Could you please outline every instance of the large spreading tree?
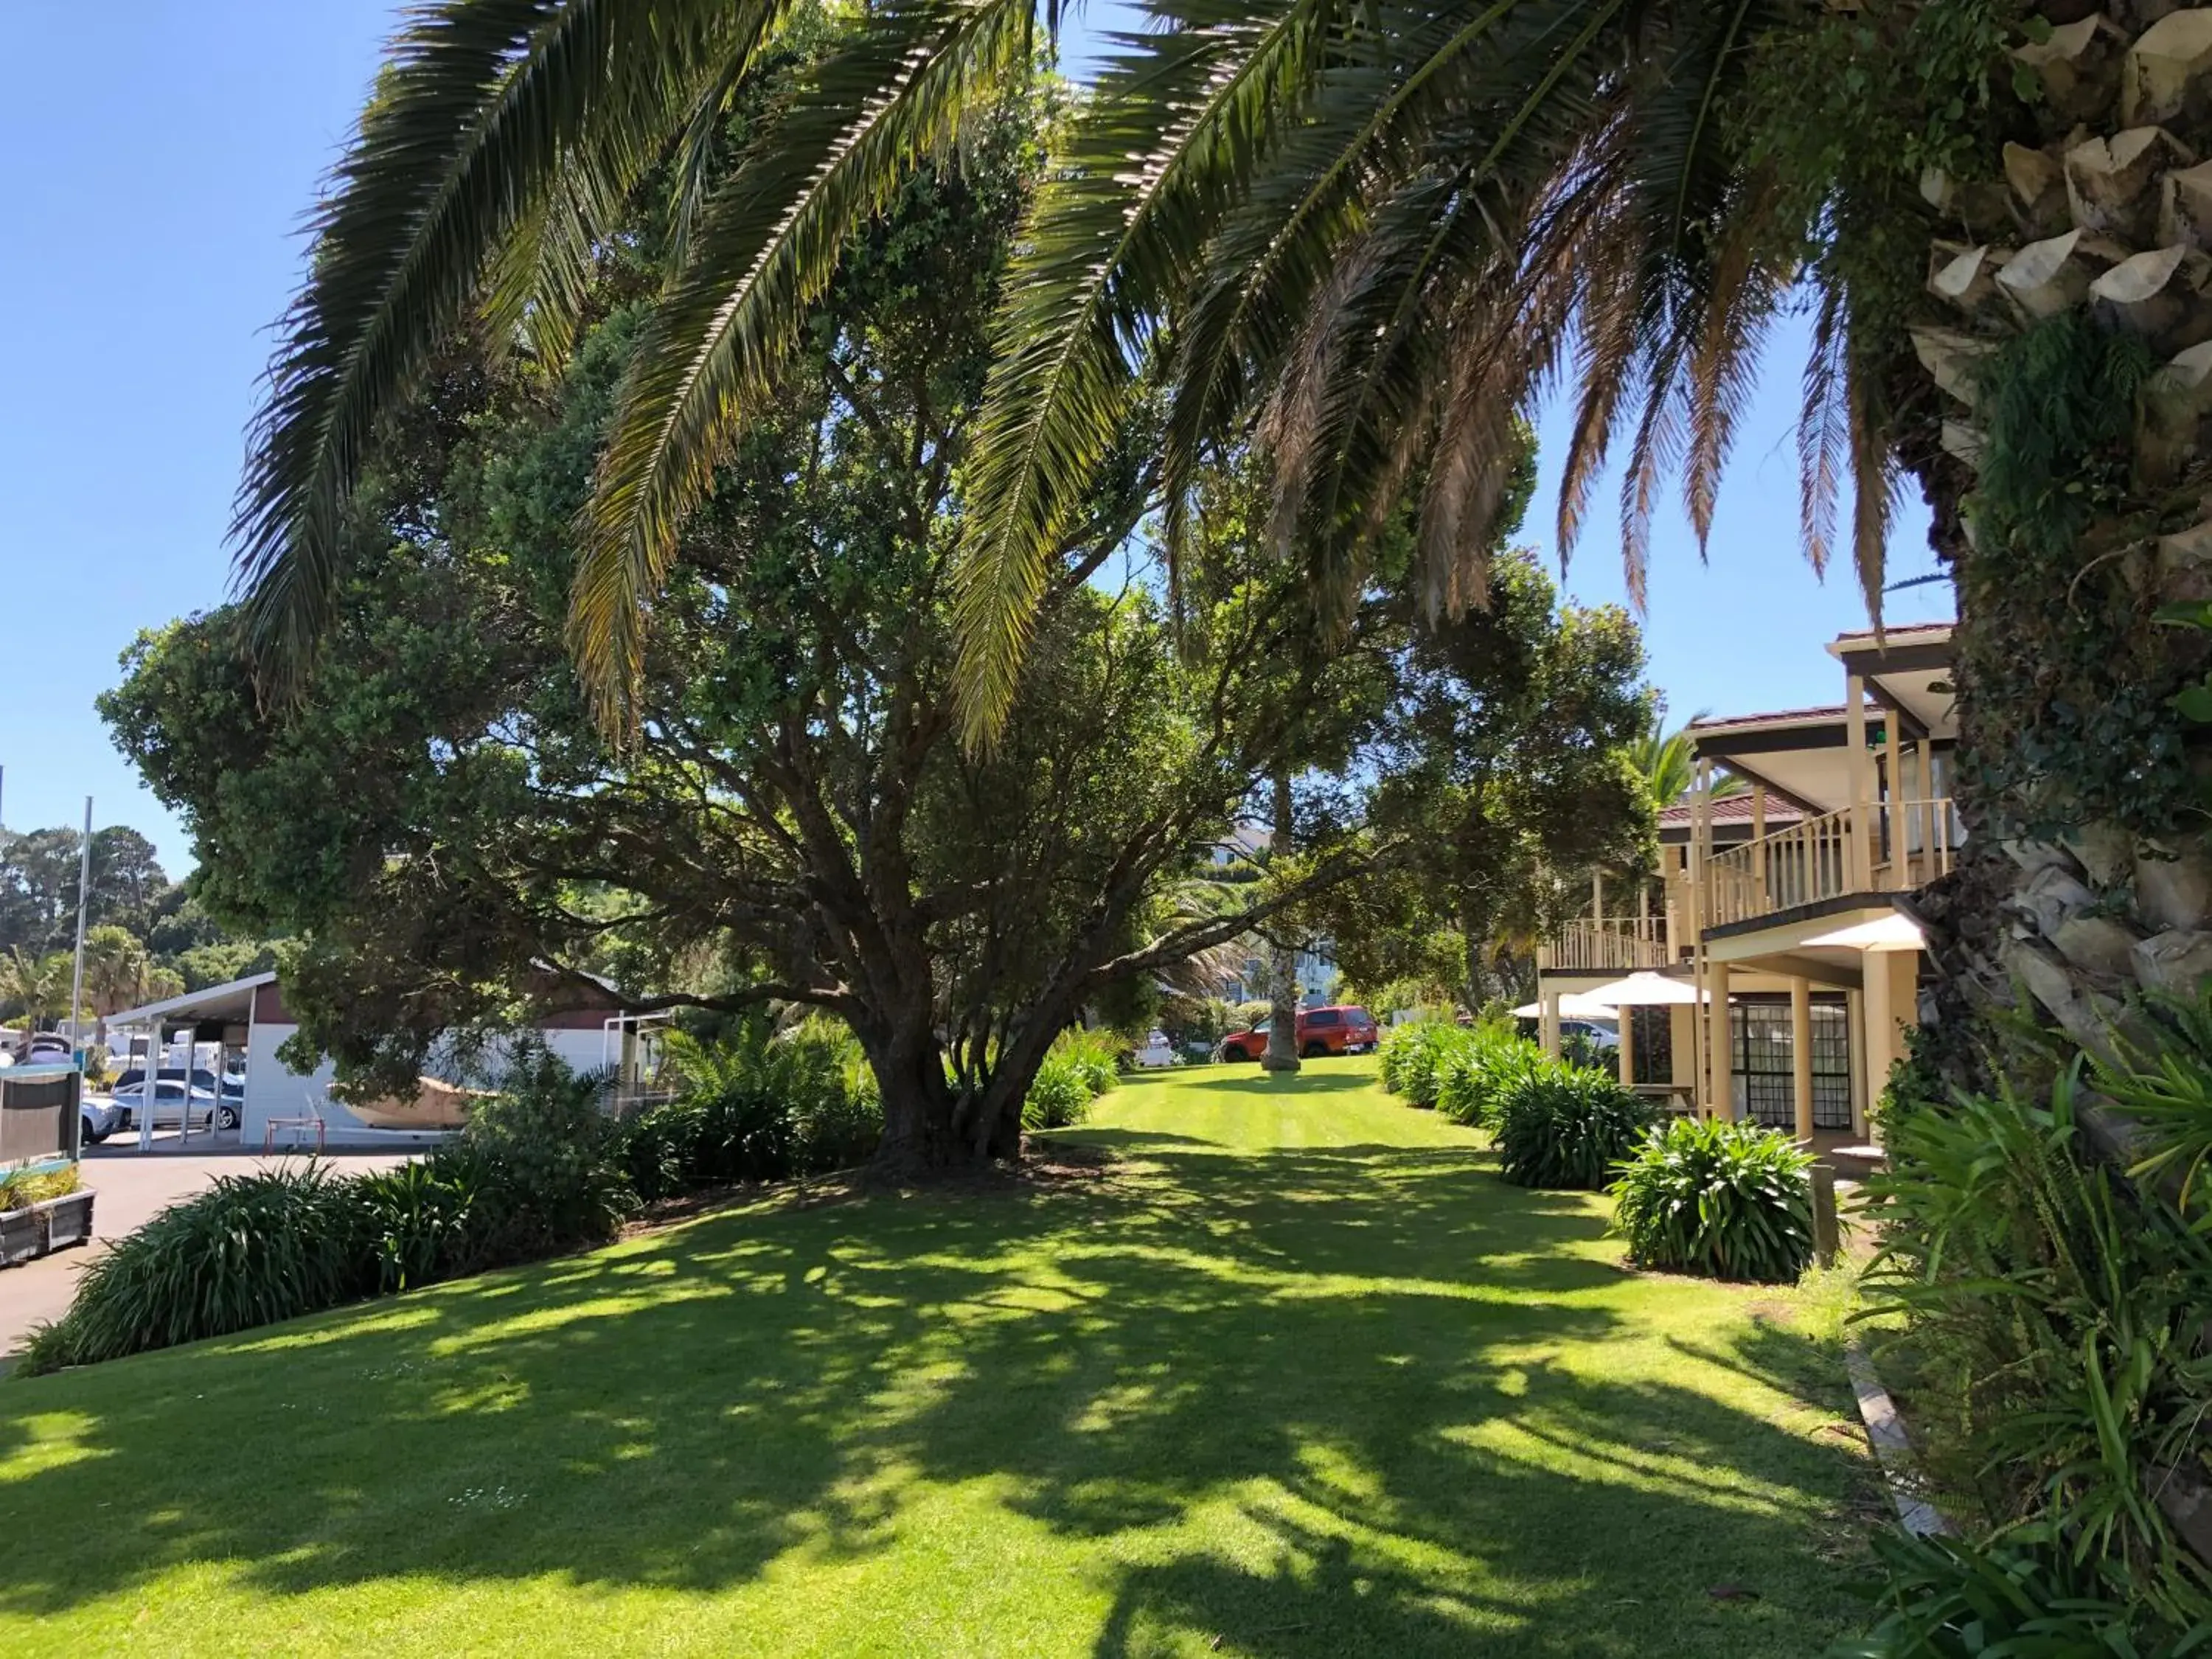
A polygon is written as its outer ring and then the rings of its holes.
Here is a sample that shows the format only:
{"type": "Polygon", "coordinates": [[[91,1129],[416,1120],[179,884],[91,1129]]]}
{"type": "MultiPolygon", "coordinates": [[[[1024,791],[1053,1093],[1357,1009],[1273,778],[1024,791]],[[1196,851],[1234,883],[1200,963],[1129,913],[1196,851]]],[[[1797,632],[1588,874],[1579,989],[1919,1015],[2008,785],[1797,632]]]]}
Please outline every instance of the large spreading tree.
{"type": "Polygon", "coordinates": [[[637,1007],[815,1006],[849,1023],[882,1085],[884,1164],[909,1174],[1012,1152],[1026,1088],[1055,1034],[1118,984],[1146,981],[1345,874],[1371,843],[1316,848],[1299,880],[1223,911],[1192,910],[1180,894],[1258,785],[1304,747],[1322,711],[1339,732],[1376,701],[1374,653],[1310,651],[1293,579],[1273,562],[1215,569],[1189,593],[1180,631],[1145,583],[1105,584],[1148,498],[1136,465],[1107,476],[1054,562],[1004,739],[981,756],[957,742],[952,584],[1000,270],[1037,167],[1033,104],[1010,100],[955,157],[904,182],[883,215],[854,236],[775,397],[738,427],[639,628],[629,729],[610,734],[569,667],[568,604],[593,463],[653,323],[638,292],[659,252],[642,243],[608,252],[592,281],[608,308],[565,363],[457,347],[383,438],[372,487],[357,498],[344,587],[313,672],[288,698],[263,696],[240,607],[198,617],[142,642],[104,713],[158,793],[187,817],[203,870],[200,901],[230,919],[306,940],[286,979],[307,1041],[355,1073],[399,1085],[446,1037],[507,1018],[518,994],[612,972],[637,1007]]]}

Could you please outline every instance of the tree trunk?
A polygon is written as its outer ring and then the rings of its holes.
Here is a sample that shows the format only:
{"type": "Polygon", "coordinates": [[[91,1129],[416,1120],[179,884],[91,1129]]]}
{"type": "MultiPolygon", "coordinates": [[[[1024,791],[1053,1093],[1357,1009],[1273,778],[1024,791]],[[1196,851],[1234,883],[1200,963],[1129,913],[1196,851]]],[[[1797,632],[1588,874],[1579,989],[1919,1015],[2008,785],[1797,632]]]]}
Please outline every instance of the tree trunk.
{"type": "MultiPolygon", "coordinates": [[[[1267,1047],[1261,1063],[1264,1072],[1293,1073],[1302,1069],[1297,1032],[1297,1014],[1300,992],[1296,975],[1297,953],[1294,944],[1279,937],[1272,944],[1270,954],[1270,1026],[1267,1047]]],[[[1288,770],[1281,770],[1273,779],[1272,846],[1276,857],[1286,857],[1292,848],[1294,829],[1291,787],[1288,770]]]]}
{"type": "Polygon", "coordinates": [[[979,1167],[984,1159],[954,1127],[956,1097],[946,1077],[944,1056],[933,1034],[924,1026],[918,1036],[909,1028],[881,1044],[862,1038],[880,1093],[884,1129],[872,1165],[875,1174],[899,1182],[923,1180],[979,1167]]]}
{"type": "Polygon", "coordinates": [[[2212,501],[2203,488],[2212,451],[2212,314],[2204,248],[2212,246],[2212,188],[2192,164],[2212,140],[2212,10],[2156,6],[2081,21],[2015,53],[2045,80],[2039,146],[2008,145],[2002,179],[1928,182],[1942,213],[1973,239],[1934,245],[1927,290],[1948,314],[1913,331],[1914,351],[1945,398],[1940,443],[1907,458],[1936,508],[1936,540],[1961,577],[1955,649],[1961,763],[1957,796],[1974,842],[1955,872],[1915,898],[1942,982],[1938,1009],[1956,1018],[2014,1004],[2017,988],[2084,1047],[2106,1048],[2124,998],[2140,988],[2193,994],[2212,963],[2212,843],[2178,825],[2197,819],[2209,732],[2165,710],[2166,698],[2203,672],[2204,636],[2157,624],[2161,605],[2212,598],[2212,501]],[[2084,313],[2164,361],[2142,400],[2124,488],[2079,534],[2064,568],[2024,568],[2010,547],[1978,548],[1959,507],[1988,457],[1986,372],[1991,353],[2025,331],[2084,313]],[[2140,691],[2186,799],[2068,791],[2076,769],[2066,751],[2118,746],[2127,766],[2150,764],[2141,726],[2099,726],[2098,697],[2140,691]],[[2038,684],[2025,687],[2003,669],[2045,645],[2035,630],[2060,615],[2092,630],[2079,659],[2120,665],[2103,686],[2066,661],[2045,661],[2038,684]],[[2021,799],[2020,771],[1990,769],[2022,745],[2039,754],[2040,802],[2021,799]],[[2087,702],[2089,732],[2063,722],[2087,702]],[[2040,817],[2061,827],[2031,836],[2020,824],[2040,817]]]}
{"type": "MultiPolygon", "coordinates": [[[[2006,1022],[2024,1013],[2100,1054],[2142,1015],[2130,1000],[2141,990],[2197,995],[2212,968],[2212,842],[2197,830],[2212,732],[2169,709],[2171,696],[2203,675],[2205,635],[2158,623],[2161,605],[2212,599],[2212,183],[2197,160],[2212,152],[2212,10],[2155,6],[2076,16],[2014,55],[2044,80],[2037,131],[2006,149],[2002,178],[1923,182],[1954,240],[1937,241],[1925,273],[1927,291],[1947,314],[1913,331],[1914,354],[1944,396],[1939,442],[1929,421],[1902,447],[1936,510],[1936,541],[1960,575],[1955,678],[1960,726],[1959,801],[1971,838],[1954,871],[1905,902],[1923,926],[1936,981],[1918,1054],[1952,1086],[1986,1091],[2008,1082],[2006,1022]],[[2156,368],[2112,466],[2085,441],[2074,488],[2098,504],[2067,548],[2031,541],[2054,520],[2003,512],[2000,419],[2020,419],[2021,386],[2011,387],[2009,417],[1991,379],[2013,360],[1996,356],[2024,333],[2086,319],[2110,334],[2081,337],[2142,343],[2156,368]],[[1968,489],[1983,494],[1971,526],[1958,510],[1968,489]]],[[[2160,1472],[2156,1496],[2185,1543],[2212,1559],[2212,1539],[2180,1512],[2212,1501],[2203,1468],[2160,1472]]],[[[2076,1158],[2125,1164],[2129,1128],[2094,1098],[2085,1101],[2076,1158]]],[[[2072,410],[2051,408],[2047,429],[2073,437],[2072,410]]],[[[2087,408],[2130,418],[2111,397],[2087,408]]]]}

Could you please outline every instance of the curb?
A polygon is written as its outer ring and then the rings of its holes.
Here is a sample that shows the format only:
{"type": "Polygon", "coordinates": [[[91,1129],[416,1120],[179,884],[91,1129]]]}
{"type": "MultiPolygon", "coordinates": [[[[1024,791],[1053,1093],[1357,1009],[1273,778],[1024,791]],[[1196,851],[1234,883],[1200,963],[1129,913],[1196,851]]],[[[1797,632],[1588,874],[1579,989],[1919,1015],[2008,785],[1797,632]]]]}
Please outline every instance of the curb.
{"type": "Polygon", "coordinates": [[[1871,1444],[1881,1464],[1892,1499],[1905,1531],[1919,1537],[1952,1534],[1956,1530],[1935,1506],[1921,1496],[1910,1440],[1895,1406],[1881,1382],[1865,1347],[1854,1340],[1845,1348],[1846,1368],[1871,1444]]]}

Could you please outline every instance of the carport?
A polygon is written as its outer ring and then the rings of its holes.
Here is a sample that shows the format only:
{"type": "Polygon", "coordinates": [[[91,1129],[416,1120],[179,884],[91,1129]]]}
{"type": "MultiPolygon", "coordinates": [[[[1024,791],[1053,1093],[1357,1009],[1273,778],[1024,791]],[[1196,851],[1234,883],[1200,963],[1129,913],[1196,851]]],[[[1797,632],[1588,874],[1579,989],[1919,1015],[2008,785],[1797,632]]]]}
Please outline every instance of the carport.
{"type": "MultiPolygon", "coordinates": [[[[187,1044],[186,1072],[189,1078],[198,1044],[212,1042],[221,1046],[213,1070],[219,1085],[234,1054],[239,1056],[247,1077],[246,1101],[251,1102],[254,1025],[258,995],[263,987],[274,987],[276,975],[271,971],[205,988],[109,1016],[112,1049],[130,1060],[142,1060],[150,1080],[166,1063],[170,1042],[181,1040],[187,1044]]],[[[138,1146],[141,1152],[153,1149],[153,1111],[139,1114],[138,1146]]],[[[190,1141],[190,1110],[184,1113],[183,1140],[190,1141]]],[[[242,1120],[240,1135],[249,1132],[242,1120]]]]}

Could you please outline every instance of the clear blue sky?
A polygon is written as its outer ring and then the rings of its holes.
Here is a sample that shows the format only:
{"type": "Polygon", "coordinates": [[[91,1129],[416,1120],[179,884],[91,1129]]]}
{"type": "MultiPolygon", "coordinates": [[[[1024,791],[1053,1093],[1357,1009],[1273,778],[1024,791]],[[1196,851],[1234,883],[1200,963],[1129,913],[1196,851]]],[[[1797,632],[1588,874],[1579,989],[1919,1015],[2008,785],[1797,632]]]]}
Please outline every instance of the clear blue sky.
{"type": "MultiPolygon", "coordinates": [[[[220,601],[228,576],[222,539],[270,325],[289,298],[301,265],[301,218],[350,126],[398,8],[386,0],[214,0],[100,9],[74,0],[7,0],[9,51],[0,56],[0,137],[14,256],[0,265],[0,355],[9,392],[0,403],[0,588],[13,621],[0,635],[0,821],[15,829],[78,821],[88,793],[99,825],[129,822],[152,836],[173,874],[189,866],[186,838],[110,744],[92,700],[117,679],[116,658],[139,630],[220,601]]],[[[1743,431],[1705,566],[1671,501],[1655,538],[1648,635],[1653,678],[1679,716],[1705,705],[1723,712],[1834,700],[1840,685],[1821,643],[1865,618],[1848,572],[1816,584],[1797,552],[1794,444],[1796,353],[1784,345],[1743,431]]],[[[1610,482],[1567,579],[1571,593],[1589,603],[1622,596],[1610,482]]],[[[1555,412],[1541,423],[1547,468],[1529,532],[1547,550],[1561,422],[1555,412]]],[[[1900,527],[1891,561],[1899,575],[1929,568],[1918,514],[1900,527]]],[[[1896,596],[1893,620],[1948,614],[1947,588],[1896,596]]]]}

